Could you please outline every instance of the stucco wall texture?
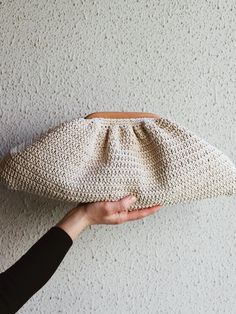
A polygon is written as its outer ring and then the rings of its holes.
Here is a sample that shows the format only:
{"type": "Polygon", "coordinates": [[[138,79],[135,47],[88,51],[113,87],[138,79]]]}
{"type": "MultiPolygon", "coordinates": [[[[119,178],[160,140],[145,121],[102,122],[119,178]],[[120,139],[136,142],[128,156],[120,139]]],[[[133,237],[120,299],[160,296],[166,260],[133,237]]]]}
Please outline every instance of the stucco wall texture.
{"type": "MultiPolygon", "coordinates": [[[[235,139],[236,135],[236,2],[223,0],[213,1],[176,1],[172,0],[128,1],[121,0],[81,1],[72,0],[45,1],[1,0],[0,5],[0,60],[1,64],[0,75],[1,82],[0,95],[0,157],[4,156],[10,148],[62,122],[86,115],[95,111],[140,111],[153,112],[173,119],[190,129],[220,149],[236,163],[235,139]]],[[[18,313],[76,313],[127,314],[166,313],[195,314],[236,313],[236,216],[235,197],[222,197],[217,199],[203,200],[196,203],[162,208],[159,212],[144,219],[116,226],[106,225],[89,227],[78,237],[55,273],[48,283],[23,306],[18,313]]],[[[1,184],[0,197],[0,272],[9,267],[19,258],[53,225],[71,208],[70,204],[45,199],[19,192],[10,191],[1,184]]]]}

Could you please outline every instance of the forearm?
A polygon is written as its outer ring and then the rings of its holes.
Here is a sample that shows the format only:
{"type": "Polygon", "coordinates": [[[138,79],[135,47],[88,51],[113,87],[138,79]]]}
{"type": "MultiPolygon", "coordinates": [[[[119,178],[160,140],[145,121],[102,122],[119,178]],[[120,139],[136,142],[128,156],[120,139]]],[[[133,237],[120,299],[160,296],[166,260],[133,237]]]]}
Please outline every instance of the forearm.
{"type": "Polygon", "coordinates": [[[35,243],[18,261],[0,275],[0,314],[7,314],[14,313],[35,293],[48,281],[56,270],[69,249],[73,242],[70,236],[65,231],[55,225],[35,243]]]}

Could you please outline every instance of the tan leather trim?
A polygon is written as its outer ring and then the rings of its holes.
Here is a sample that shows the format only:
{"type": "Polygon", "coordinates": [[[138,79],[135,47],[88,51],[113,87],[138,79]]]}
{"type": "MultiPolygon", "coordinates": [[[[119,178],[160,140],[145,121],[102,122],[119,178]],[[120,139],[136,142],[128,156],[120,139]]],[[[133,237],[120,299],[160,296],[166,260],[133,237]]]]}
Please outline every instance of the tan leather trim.
{"type": "Polygon", "coordinates": [[[94,112],[84,117],[87,119],[98,118],[113,118],[117,119],[130,118],[159,118],[161,117],[157,114],[144,112],[94,112]]]}

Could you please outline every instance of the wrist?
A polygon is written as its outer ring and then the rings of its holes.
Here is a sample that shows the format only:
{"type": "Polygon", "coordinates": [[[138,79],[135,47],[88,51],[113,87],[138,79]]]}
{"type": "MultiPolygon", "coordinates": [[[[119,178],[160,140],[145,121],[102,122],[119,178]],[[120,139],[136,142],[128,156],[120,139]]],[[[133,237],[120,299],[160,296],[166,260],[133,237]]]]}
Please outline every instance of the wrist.
{"type": "Polygon", "coordinates": [[[65,231],[71,238],[73,240],[87,227],[89,226],[89,222],[85,213],[83,209],[82,208],[76,209],[78,208],[75,208],[69,212],[65,217],[56,224],[57,227],[59,227],[65,231]]]}

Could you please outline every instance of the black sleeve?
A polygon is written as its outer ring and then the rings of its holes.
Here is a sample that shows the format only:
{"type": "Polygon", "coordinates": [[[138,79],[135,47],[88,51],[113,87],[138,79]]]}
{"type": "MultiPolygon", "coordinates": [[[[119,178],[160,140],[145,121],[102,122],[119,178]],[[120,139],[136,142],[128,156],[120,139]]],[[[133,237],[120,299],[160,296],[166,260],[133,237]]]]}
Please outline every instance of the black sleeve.
{"type": "Polygon", "coordinates": [[[13,265],[0,274],[0,313],[5,314],[16,313],[32,295],[36,293],[51,277],[56,270],[73,243],[72,239],[65,231],[58,227],[56,225],[50,229],[13,265]]]}

